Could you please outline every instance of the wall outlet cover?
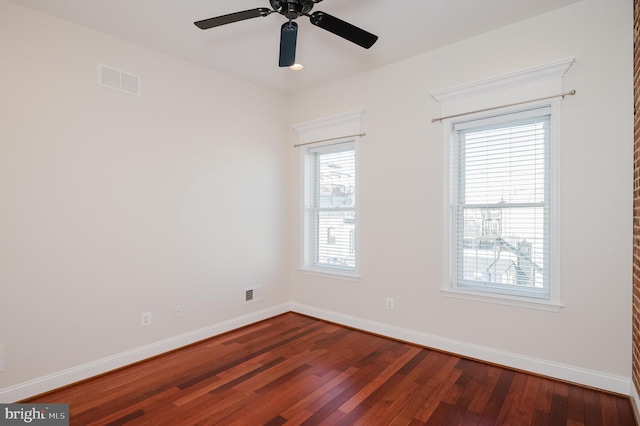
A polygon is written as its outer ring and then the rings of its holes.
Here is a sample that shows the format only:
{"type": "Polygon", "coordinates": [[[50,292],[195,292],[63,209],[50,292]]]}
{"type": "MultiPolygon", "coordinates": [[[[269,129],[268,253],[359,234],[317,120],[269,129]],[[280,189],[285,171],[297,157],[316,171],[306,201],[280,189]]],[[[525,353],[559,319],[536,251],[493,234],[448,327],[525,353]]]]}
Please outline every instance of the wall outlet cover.
{"type": "Polygon", "coordinates": [[[141,314],[141,326],[147,326],[151,324],[151,312],[146,312],[141,314]]]}

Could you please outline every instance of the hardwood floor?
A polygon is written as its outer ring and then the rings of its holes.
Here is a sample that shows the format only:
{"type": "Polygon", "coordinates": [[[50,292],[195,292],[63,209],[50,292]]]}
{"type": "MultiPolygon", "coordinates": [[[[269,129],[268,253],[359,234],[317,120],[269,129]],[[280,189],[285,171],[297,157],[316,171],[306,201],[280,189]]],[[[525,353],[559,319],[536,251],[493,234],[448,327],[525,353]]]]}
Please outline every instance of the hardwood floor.
{"type": "Polygon", "coordinates": [[[71,425],[241,425],[439,425],[635,425],[628,398],[505,369],[372,335],[292,313],[288,313],[88,381],[27,401],[47,403],[70,403],[71,425]]]}

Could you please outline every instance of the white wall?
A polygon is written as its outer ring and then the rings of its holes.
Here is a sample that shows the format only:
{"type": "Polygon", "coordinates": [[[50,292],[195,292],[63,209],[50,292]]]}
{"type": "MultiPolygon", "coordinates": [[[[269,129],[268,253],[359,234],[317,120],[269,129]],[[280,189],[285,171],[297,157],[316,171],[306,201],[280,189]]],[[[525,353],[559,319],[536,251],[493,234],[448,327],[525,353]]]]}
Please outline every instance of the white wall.
{"type": "Polygon", "coordinates": [[[133,44],[0,0],[0,287],[0,342],[5,344],[5,371],[0,373],[0,391],[27,382],[237,318],[259,318],[261,312],[288,303],[288,197],[286,97],[133,44]],[[141,76],[141,98],[97,86],[98,62],[141,76]],[[264,285],[264,301],[244,305],[244,287],[264,285]],[[152,326],[140,328],[140,313],[152,311],[152,326]],[[174,306],[183,305],[183,318],[174,319],[174,306]]]}
{"type": "Polygon", "coordinates": [[[359,178],[358,257],[362,278],[356,283],[306,275],[296,270],[300,263],[300,164],[298,152],[289,156],[293,175],[291,204],[292,296],[297,310],[342,322],[515,366],[628,393],[631,374],[631,283],[633,118],[632,99],[632,1],[585,1],[352,78],[291,97],[290,122],[295,124],[361,108],[367,112],[366,137],[359,145],[359,178]],[[564,100],[561,107],[560,174],[560,282],[563,307],[559,313],[444,297],[441,289],[446,278],[443,193],[445,188],[443,125],[430,120],[441,115],[440,105],[430,96],[431,92],[569,58],[576,57],[576,62],[564,78],[564,90],[576,89],[578,95],[564,100]],[[395,298],[395,310],[385,310],[385,297],[395,298]]]}

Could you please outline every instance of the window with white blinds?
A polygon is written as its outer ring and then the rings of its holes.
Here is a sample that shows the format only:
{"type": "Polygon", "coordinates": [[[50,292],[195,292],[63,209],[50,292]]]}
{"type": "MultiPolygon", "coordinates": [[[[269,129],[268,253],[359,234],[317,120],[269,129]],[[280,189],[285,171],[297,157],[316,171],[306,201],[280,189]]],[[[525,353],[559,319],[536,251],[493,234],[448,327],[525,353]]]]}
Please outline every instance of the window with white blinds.
{"type": "Polygon", "coordinates": [[[452,275],[454,288],[544,299],[550,299],[549,271],[550,247],[550,174],[549,170],[550,108],[538,109],[455,124],[451,153],[452,215],[452,275]]]}
{"type": "Polygon", "coordinates": [[[356,197],[356,184],[355,143],[351,141],[319,147],[308,148],[306,153],[305,168],[305,266],[335,272],[354,273],[356,265],[356,250],[355,243],[356,221],[355,215],[356,197]]]}

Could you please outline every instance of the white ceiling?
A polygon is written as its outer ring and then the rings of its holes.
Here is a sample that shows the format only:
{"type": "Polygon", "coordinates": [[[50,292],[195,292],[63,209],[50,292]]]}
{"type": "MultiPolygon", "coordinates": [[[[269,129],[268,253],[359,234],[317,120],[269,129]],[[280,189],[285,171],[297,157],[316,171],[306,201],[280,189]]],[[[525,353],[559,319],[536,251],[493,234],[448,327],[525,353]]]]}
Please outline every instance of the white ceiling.
{"type": "Polygon", "coordinates": [[[274,90],[289,94],[338,80],[525,19],[579,1],[575,0],[327,0],[315,5],[313,11],[323,11],[353,24],[379,36],[379,40],[371,49],[367,50],[312,25],[307,17],[297,19],[299,26],[297,60],[306,66],[301,73],[278,67],[280,27],[287,19],[278,14],[248,20],[206,30],[199,30],[192,22],[238,11],[270,6],[269,0],[57,0],[10,0],[15,3],[30,7],[129,41],[166,53],[274,90]]]}

